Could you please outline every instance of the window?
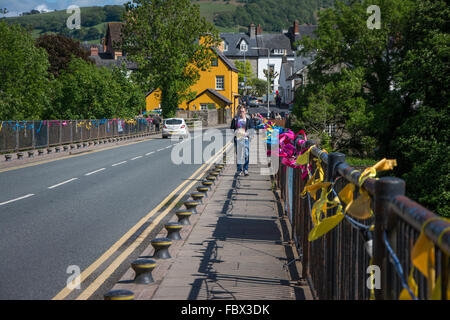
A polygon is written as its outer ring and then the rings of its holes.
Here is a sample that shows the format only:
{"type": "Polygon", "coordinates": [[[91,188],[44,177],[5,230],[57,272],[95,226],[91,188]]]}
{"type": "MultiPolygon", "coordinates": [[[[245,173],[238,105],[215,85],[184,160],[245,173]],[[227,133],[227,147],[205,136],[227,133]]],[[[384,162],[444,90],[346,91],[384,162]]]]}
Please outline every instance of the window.
{"type": "Polygon", "coordinates": [[[228,51],[228,43],[225,41],[223,41],[223,51],[228,51]]]}
{"type": "Polygon", "coordinates": [[[334,124],[330,124],[326,125],[325,132],[326,132],[329,137],[330,135],[330,137],[334,135],[336,131],[336,124],[332,123],[334,124]]]}
{"type": "Polygon", "coordinates": [[[207,103],[203,104],[200,104],[200,110],[216,109],[215,104],[211,103],[207,103]]]}
{"type": "Polygon", "coordinates": [[[244,41],[241,41],[240,46],[240,51],[246,51],[244,52],[248,51],[248,46],[246,42],[247,41],[242,40],[244,41]]]}
{"type": "Polygon", "coordinates": [[[274,49],[273,52],[276,56],[277,54],[280,55],[284,54],[286,50],[284,49],[274,49]]]}
{"type": "Polygon", "coordinates": [[[169,120],[165,120],[165,124],[168,125],[177,125],[182,124],[183,121],[180,119],[167,119],[169,120]]]}
{"type": "Polygon", "coordinates": [[[216,58],[212,58],[211,62],[211,66],[218,66],[218,59],[216,58]]]}
{"type": "Polygon", "coordinates": [[[216,76],[216,90],[224,90],[224,76],[216,76]]]}

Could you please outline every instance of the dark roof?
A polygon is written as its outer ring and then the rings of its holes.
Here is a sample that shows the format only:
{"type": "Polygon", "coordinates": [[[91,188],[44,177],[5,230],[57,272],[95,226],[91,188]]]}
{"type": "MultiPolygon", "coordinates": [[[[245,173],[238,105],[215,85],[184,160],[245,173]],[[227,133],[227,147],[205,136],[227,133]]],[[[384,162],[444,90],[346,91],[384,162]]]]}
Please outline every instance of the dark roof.
{"type": "Polygon", "coordinates": [[[90,58],[94,60],[95,64],[100,67],[102,66],[106,67],[111,68],[115,66],[120,67],[124,62],[125,64],[127,69],[132,70],[136,70],[138,65],[134,62],[127,60],[125,57],[121,56],[117,57],[117,59],[113,59],[108,53],[99,53],[99,55],[97,56],[90,56],[90,58]]]}
{"type": "Polygon", "coordinates": [[[151,89],[151,90],[147,92],[145,96],[147,97],[149,95],[155,91],[157,89],[151,89]]]}
{"type": "Polygon", "coordinates": [[[299,30],[299,34],[295,35],[293,33],[293,29],[292,25],[289,29],[288,34],[291,38],[291,42],[293,43],[302,39],[303,37],[308,36],[312,38],[317,38],[317,37],[314,32],[317,28],[317,25],[300,25],[298,26],[299,30]]]}
{"type": "Polygon", "coordinates": [[[240,51],[240,44],[242,40],[246,41],[248,45],[248,51],[245,52],[245,57],[258,57],[258,50],[250,49],[257,46],[256,38],[250,38],[248,34],[244,33],[221,33],[220,35],[221,39],[225,41],[228,45],[228,50],[223,52],[225,56],[232,57],[244,57],[244,52],[240,51]]]}
{"type": "Polygon", "coordinates": [[[304,57],[300,56],[302,57],[297,57],[295,61],[294,62],[294,66],[292,74],[288,77],[287,78],[286,80],[292,80],[298,78],[299,78],[299,71],[300,71],[308,66],[314,62],[314,58],[312,57],[304,57]]]}
{"type": "Polygon", "coordinates": [[[103,45],[99,44],[92,44],[84,43],[80,43],[80,46],[85,49],[90,53],[90,48],[93,47],[97,47],[99,53],[103,53],[103,45]]]}
{"type": "MultiPolygon", "coordinates": [[[[272,53],[274,49],[286,49],[286,56],[294,56],[294,51],[292,50],[291,41],[289,37],[285,34],[280,33],[272,34],[267,33],[265,34],[257,35],[257,46],[263,48],[270,48],[272,53]]],[[[259,56],[267,56],[267,50],[263,50],[259,49],[259,56]]]]}
{"type": "Polygon", "coordinates": [[[106,43],[106,45],[112,45],[113,48],[119,48],[119,45],[118,45],[121,41],[121,29],[124,23],[120,22],[109,22],[107,25],[107,34],[106,32],[107,37],[106,37],[108,40],[108,35],[109,33],[112,43],[106,43]]]}
{"type": "Polygon", "coordinates": [[[216,49],[214,49],[214,50],[220,59],[232,70],[236,72],[240,72],[239,71],[235,66],[232,61],[227,58],[220,50],[216,49]]]}
{"type": "Polygon", "coordinates": [[[207,92],[209,92],[218,98],[223,101],[228,105],[232,104],[232,102],[227,98],[215,90],[209,88],[203,91],[194,98],[187,102],[188,104],[202,95],[207,92]]]}

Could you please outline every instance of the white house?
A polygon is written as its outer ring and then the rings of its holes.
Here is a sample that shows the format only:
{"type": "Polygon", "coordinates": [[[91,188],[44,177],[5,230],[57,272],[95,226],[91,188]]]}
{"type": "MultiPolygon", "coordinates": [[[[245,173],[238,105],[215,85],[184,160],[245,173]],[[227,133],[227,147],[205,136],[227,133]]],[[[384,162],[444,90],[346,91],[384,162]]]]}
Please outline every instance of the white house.
{"type": "MultiPolygon", "coordinates": [[[[300,25],[295,20],[293,24],[288,30],[284,30],[280,33],[262,33],[262,29],[259,24],[256,28],[253,23],[249,27],[249,33],[221,33],[221,37],[223,41],[224,49],[223,53],[228,58],[232,60],[245,60],[250,61],[254,73],[257,78],[268,81],[264,71],[269,68],[274,71],[276,76],[271,80],[271,91],[273,94],[280,89],[280,76],[282,72],[282,67],[283,59],[294,64],[296,47],[295,42],[299,40],[304,36],[314,36],[314,30],[318,27],[311,25],[300,25]]],[[[282,89],[285,90],[284,79],[282,89]]]]}

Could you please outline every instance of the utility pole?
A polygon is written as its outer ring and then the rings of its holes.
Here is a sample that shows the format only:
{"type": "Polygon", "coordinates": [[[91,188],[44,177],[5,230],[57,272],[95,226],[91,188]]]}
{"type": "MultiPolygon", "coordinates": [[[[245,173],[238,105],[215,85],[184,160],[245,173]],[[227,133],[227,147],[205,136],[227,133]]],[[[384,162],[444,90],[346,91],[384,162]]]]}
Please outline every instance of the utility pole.
{"type": "Polygon", "coordinates": [[[269,99],[270,81],[270,48],[256,47],[251,48],[259,50],[257,49],[267,50],[268,55],[267,58],[268,59],[267,62],[267,118],[269,118],[270,112],[269,99]]]}

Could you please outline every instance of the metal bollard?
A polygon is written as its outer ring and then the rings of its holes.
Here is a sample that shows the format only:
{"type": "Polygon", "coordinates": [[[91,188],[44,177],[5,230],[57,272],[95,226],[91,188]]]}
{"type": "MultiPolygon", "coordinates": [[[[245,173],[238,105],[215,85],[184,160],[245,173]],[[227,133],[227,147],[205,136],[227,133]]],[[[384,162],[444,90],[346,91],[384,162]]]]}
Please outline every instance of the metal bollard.
{"type": "Polygon", "coordinates": [[[64,147],[63,145],[63,150],[66,151],[68,151],[68,147],[69,148],[66,144],[64,147]]]}
{"type": "Polygon", "coordinates": [[[21,152],[17,153],[17,159],[23,159],[23,154],[24,153],[21,152]]]}
{"type": "Polygon", "coordinates": [[[218,177],[220,174],[221,173],[216,171],[212,170],[214,171],[209,171],[209,175],[211,176],[218,177]]]}
{"type": "Polygon", "coordinates": [[[135,271],[135,275],[134,282],[138,284],[149,284],[154,282],[154,280],[152,276],[152,272],[156,266],[156,261],[151,259],[137,259],[131,263],[131,268],[135,271]]]}
{"type": "Polygon", "coordinates": [[[168,249],[172,243],[172,240],[168,238],[156,238],[151,241],[152,246],[154,247],[155,251],[153,255],[153,258],[160,259],[170,259],[171,257],[169,252],[168,249]]]}
{"type": "Polygon", "coordinates": [[[38,156],[42,156],[44,152],[44,150],[40,149],[38,151],[38,156]]]}
{"type": "Polygon", "coordinates": [[[191,224],[189,220],[189,217],[194,213],[190,210],[179,210],[174,214],[176,214],[178,218],[178,222],[182,225],[189,225],[191,224]]]}
{"type": "Polygon", "coordinates": [[[51,148],[47,148],[47,153],[50,154],[51,154],[53,150],[51,148]]]}
{"type": "Polygon", "coordinates": [[[210,188],[211,188],[211,187],[213,183],[213,181],[205,180],[203,180],[202,183],[202,185],[207,187],[210,188]]]}
{"type": "Polygon", "coordinates": [[[132,291],[126,290],[113,290],[111,291],[110,291],[104,295],[104,300],[133,300],[134,298],[134,294],[132,291]]]}
{"type": "Polygon", "coordinates": [[[70,145],[70,149],[73,150],[71,149],[75,149],[75,145],[70,145]]]}
{"type": "Polygon", "coordinates": [[[55,147],[55,152],[58,153],[60,152],[61,148],[59,147],[55,147]]]}
{"type": "Polygon", "coordinates": [[[190,195],[193,199],[195,201],[200,202],[198,203],[203,204],[202,198],[203,199],[205,195],[203,193],[197,192],[193,192],[195,193],[191,193],[190,195]]]}
{"type": "Polygon", "coordinates": [[[205,186],[199,186],[198,188],[197,186],[197,191],[203,193],[206,198],[207,196],[207,192],[209,191],[209,187],[205,186]]]}
{"type": "Polygon", "coordinates": [[[178,222],[170,222],[166,224],[165,223],[165,228],[167,231],[168,232],[167,237],[168,238],[172,240],[182,240],[182,238],[179,232],[182,228],[182,224],[181,224],[178,222]]]}
{"type": "Polygon", "coordinates": [[[82,144],[80,143],[77,144],[77,149],[80,149],[82,146],[82,144]]]}
{"type": "Polygon", "coordinates": [[[196,209],[196,208],[199,203],[195,201],[185,201],[184,204],[187,210],[192,210],[193,214],[198,214],[197,210],[196,209]]]}
{"type": "Polygon", "coordinates": [[[30,158],[34,158],[34,151],[28,151],[28,157],[30,158]]]}
{"type": "Polygon", "coordinates": [[[12,155],[5,155],[5,161],[11,161],[12,159],[12,155]]]}
{"type": "Polygon", "coordinates": [[[210,175],[206,177],[206,180],[208,180],[212,182],[214,184],[215,184],[216,178],[216,176],[212,176],[210,175]]]}

